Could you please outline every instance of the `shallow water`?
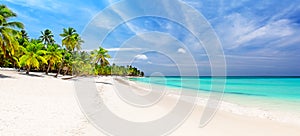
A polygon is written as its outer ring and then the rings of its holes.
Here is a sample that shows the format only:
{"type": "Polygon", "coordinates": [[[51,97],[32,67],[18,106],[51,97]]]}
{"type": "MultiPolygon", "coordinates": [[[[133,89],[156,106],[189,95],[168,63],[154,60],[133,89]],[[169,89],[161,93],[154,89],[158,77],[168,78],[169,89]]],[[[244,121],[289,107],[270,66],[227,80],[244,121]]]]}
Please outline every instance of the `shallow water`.
{"type": "MultiPolygon", "coordinates": [[[[251,114],[259,116],[263,115],[267,118],[274,118],[274,120],[280,120],[286,122],[288,120],[296,122],[300,124],[300,77],[226,77],[226,82],[224,85],[224,93],[223,102],[222,106],[225,110],[234,112],[240,114],[251,114]]],[[[142,83],[161,85],[176,89],[178,89],[198,91],[200,95],[207,97],[211,92],[215,92],[222,93],[222,85],[223,81],[221,77],[214,78],[210,77],[146,77],[144,78],[130,78],[131,81],[136,81],[142,83]]]]}

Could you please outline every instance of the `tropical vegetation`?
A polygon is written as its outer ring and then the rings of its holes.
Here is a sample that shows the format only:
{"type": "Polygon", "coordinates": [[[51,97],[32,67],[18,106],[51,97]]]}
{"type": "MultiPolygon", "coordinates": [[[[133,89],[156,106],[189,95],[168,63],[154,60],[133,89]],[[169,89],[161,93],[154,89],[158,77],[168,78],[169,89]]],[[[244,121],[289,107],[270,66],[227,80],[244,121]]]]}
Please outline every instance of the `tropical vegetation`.
{"type": "Polygon", "coordinates": [[[28,33],[24,30],[24,25],[20,22],[10,20],[18,16],[5,5],[0,5],[0,67],[8,67],[26,71],[26,75],[32,71],[45,72],[45,74],[54,73],[56,78],[59,74],[66,75],[82,76],[97,75],[105,75],[128,76],[144,76],[143,72],[132,66],[118,66],[114,64],[111,65],[109,61],[110,56],[107,50],[102,47],[92,51],[82,51],[81,46],[84,41],[74,28],[70,27],[68,28],[64,28],[59,36],[62,38],[61,45],[57,43],[54,39],[55,36],[50,29],[45,29],[37,39],[33,38],[29,38],[28,33]]]}

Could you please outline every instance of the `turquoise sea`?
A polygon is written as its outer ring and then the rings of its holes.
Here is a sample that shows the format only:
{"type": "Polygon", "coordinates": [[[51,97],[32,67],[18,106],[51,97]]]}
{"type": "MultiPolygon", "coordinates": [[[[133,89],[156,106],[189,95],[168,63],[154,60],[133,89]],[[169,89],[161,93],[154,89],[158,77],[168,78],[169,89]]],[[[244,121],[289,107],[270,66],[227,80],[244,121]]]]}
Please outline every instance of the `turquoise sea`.
{"type": "MultiPolygon", "coordinates": [[[[240,106],[258,109],[264,111],[280,111],[280,112],[296,114],[300,116],[300,77],[226,77],[226,79],[223,101],[226,102],[235,104],[240,106]]],[[[212,77],[145,77],[143,78],[131,78],[130,80],[132,81],[149,84],[162,85],[171,88],[182,88],[183,90],[187,90],[198,91],[201,98],[201,94],[204,97],[216,90],[212,90],[212,77]]],[[[218,80],[218,77],[214,78],[218,80]]],[[[218,84],[214,84],[214,85],[218,86],[218,84]]]]}

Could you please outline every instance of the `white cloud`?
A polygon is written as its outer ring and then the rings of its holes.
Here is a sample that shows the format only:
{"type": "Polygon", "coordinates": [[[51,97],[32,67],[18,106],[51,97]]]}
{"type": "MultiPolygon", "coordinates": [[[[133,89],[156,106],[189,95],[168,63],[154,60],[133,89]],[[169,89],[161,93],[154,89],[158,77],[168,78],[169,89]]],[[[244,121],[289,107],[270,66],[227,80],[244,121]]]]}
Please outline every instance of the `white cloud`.
{"type": "MultiPolygon", "coordinates": [[[[255,15],[250,17],[244,15],[240,13],[235,13],[229,15],[225,17],[226,21],[220,22],[216,27],[221,39],[225,49],[234,49],[245,46],[261,46],[261,48],[271,46],[277,46],[273,42],[281,39],[291,39],[288,37],[293,37],[298,31],[290,20],[287,19],[273,20],[272,19],[268,22],[265,21],[265,18],[261,18],[255,15]]],[[[277,16],[279,15],[274,15],[277,16]]],[[[290,41],[292,40],[287,40],[290,41]]]]}
{"type": "Polygon", "coordinates": [[[187,51],[182,48],[179,48],[177,51],[178,53],[185,54],[186,52],[187,51]]]}
{"type": "MultiPolygon", "coordinates": [[[[116,6],[112,5],[111,8],[112,11],[116,13],[114,16],[119,19],[119,16],[122,20],[126,20],[129,19],[130,15],[127,14],[131,12],[132,12],[132,8],[133,7],[129,6],[125,8],[123,6],[123,10],[129,10],[127,11],[122,11],[118,8],[116,6]]],[[[127,22],[125,22],[125,24],[130,30],[131,31],[135,33],[136,34],[140,33],[138,32],[142,32],[146,31],[146,30],[135,25],[131,23],[127,22]]],[[[117,2],[114,0],[110,0],[110,4],[111,3],[117,2]]]]}
{"type": "Polygon", "coordinates": [[[289,20],[283,19],[271,23],[261,27],[247,34],[243,35],[237,40],[237,44],[242,44],[258,38],[277,38],[291,35],[293,32],[292,28],[289,26],[290,22],[289,20]]]}
{"type": "Polygon", "coordinates": [[[147,56],[143,54],[138,54],[140,55],[136,55],[135,58],[139,60],[147,60],[149,58],[147,56]]]}

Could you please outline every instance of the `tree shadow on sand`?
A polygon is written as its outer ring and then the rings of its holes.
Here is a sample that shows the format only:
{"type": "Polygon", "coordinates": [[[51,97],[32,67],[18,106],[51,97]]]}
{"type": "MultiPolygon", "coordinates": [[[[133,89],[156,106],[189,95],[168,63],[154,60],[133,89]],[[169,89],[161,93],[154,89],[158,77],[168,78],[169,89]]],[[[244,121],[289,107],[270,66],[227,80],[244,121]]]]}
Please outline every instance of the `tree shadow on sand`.
{"type": "Polygon", "coordinates": [[[22,73],[18,73],[21,75],[29,76],[34,77],[45,77],[41,75],[30,74],[22,73]]]}
{"type": "Polygon", "coordinates": [[[95,82],[98,83],[110,85],[113,85],[111,83],[103,82],[95,82]]]}
{"type": "Polygon", "coordinates": [[[8,76],[6,75],[0,74],[0,78],[14,78],[12,76],[8,76]]]}

